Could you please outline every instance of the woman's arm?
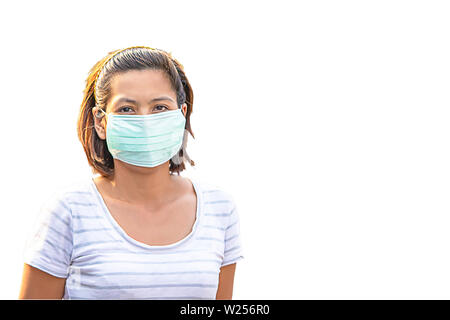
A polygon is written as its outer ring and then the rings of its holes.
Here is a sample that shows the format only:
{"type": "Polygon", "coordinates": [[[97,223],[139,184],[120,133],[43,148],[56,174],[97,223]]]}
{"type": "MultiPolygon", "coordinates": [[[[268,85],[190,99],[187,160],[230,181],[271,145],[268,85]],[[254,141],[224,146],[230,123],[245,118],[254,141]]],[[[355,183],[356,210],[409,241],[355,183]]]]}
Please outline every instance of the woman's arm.
{"type": "Polygon", "coordinates": [[[21,287],[19,295],[19,299],[62,299],[64,295],[65,285],[66,279],[53,276],[45,272],[31,266],[27,264],[24,265],[21,287]]]}
{"type": "Polygon", "coordinates": [[[216,300],[231,300],[232,298],[234,278],[235,273],[236,263],[233,263],[220,268],[219,281],[219,283],[217,292],[216,296],[216,300]]]}

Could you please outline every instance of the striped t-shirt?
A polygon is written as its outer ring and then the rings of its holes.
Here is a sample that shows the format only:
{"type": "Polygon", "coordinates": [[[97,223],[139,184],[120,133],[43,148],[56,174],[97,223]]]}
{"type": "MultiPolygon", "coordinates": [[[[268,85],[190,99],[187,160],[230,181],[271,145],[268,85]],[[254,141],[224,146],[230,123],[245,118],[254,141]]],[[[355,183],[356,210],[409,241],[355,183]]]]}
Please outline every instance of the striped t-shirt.
{"type": "Polygon", "coordinates": [[[64,299],[215,299],[218,286],[220,267],[237,262],[243,257],[240,235],[240,226],[237,208],[232,195],[212,184],[191,179],[197,196],[197,207],[195,223],[189,235],[177,242],[169,245],[151,246],[138,241],[127,235],[110,213],[92,178],[84,181],[78,181],[55,193],[44,202],[32,233],[24,250],[24,262],[57,277],[66,278],[64,299]]]}

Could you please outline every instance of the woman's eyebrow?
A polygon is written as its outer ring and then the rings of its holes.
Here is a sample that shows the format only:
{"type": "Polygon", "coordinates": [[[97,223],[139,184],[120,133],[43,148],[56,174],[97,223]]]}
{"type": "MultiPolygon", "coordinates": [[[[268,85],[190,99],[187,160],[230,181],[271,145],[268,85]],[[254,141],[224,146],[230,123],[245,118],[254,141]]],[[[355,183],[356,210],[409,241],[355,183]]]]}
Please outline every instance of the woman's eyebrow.
{"type": "MultiPolygon", "coordinates": [[[[118,99],[115,104],[118,104],[122,102],[134,103],[137,104],[137,101],[134,100],[130,98],[125,97],[121,97],[123,98],[118,99]]],[[[151,100],[148,102],[149,104],[155,101],[169,100],[170,101],[174,102],[173,99],[167,96],[161,96],[156,98],[155,98],[151,100]]]]}
{"type": "Polygon", "coordinates": [[[168,100],[174,102],[173,99],[167,96],[163,96],[156,98],[152,99],[149,103],[150,103],[154,101],[168,100]]]}

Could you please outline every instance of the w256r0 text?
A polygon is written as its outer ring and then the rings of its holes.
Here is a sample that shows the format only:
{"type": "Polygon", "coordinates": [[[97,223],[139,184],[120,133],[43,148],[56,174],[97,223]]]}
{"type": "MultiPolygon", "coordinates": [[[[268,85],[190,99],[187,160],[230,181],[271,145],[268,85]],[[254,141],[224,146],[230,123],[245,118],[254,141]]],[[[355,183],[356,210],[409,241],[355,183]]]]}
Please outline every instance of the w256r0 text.
{"type": "Polygon", "coordinates": [[[233,305],[226,305],[225,303],[224,308],[224,313],[227,314],[233,314],[237,315],[242,314],[242,315],[251,314],[251,315],[256,314],[269,314],[270,310],[269,309],[269,305],[241,305],[237,304],[233,305]]]}

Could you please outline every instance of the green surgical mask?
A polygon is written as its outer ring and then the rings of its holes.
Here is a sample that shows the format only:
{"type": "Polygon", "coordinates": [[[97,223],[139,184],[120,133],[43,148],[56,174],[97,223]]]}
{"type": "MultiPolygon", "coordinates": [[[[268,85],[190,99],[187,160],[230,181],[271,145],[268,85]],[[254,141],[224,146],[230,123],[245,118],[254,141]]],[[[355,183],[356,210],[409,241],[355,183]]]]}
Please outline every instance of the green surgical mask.
{"type": "Polygon", "coordinates": [[[170,110],[148,115],[129,115],[107,114],[99,108],[107,116],[106,137],[107,146],[109,151],[114,158],[133,165],[147,167],[155,167],[169,160],[176,155],[182,146],[186,120],[180,108],[175,110],[170,110]]]}

